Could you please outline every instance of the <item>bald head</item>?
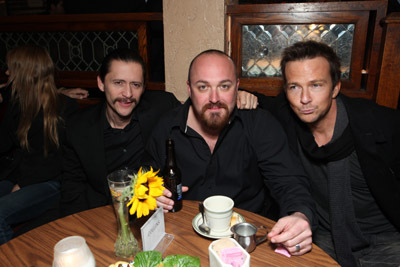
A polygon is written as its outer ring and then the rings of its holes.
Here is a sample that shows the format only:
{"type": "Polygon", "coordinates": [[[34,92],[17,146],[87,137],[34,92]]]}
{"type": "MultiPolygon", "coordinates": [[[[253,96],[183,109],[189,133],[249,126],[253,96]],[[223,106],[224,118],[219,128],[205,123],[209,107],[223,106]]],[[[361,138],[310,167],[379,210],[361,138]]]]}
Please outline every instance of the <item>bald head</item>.
{"type": "Polygon", "coordinates": [[[232,65],[235,77],[235,80],[237,77],[236,66],[232,59],[227,55],[223,52],[219,50],[214,49],[210,49],[204,51],[199,54],[191,61],[188,72],[188,83],[190,86],[191,82],[192,70],[195,63],[198,59],[204,56],[211,55],[215,55],[223,57],[229,60],[229,61],[232,65]]]}

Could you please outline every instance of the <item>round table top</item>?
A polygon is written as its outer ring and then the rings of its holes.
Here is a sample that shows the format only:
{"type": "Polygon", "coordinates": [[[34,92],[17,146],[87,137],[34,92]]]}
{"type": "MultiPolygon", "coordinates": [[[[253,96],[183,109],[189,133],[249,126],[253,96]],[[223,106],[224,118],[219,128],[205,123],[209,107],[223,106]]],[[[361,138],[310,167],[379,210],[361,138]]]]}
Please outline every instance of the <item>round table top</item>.
{"type": "MultiPolygon", "coordinates": [[[[116,218],[112,206],[106,206],[85,211],[62,218],[34,229],[0,246],[0,262],[6,266],[51,266],[53,258],[53,250],[56,243],[67,236],[79,235],[84,237],[96,260],[97,266],[107,266],[123,259],[114,256],[114,244],[117,234],[116,218]]],[[[198,213],[198,201],[184,200],[182,210],[176,213],[165,213],[165,232],[174,235],[174,239],[165,251],[163,256],[175,254],[185,254],[199,257],[202,266],[209,266],[208,247],[213,240],[200,235],[192,228],[192,220],[198,213]]],[[[312,251],[302,256],[293,256],[289,258],[274,252],[275,246],[267,241],[258,246],[251,254],[251,266],[299,266],[340,266],[329,256],[314,244],[312,251]]],[[[271,220],[248,211],[234,208],[246,221],[258,225],[265,225],[269,231],[275,223],[271,220]]],[[[149,217],[145,217],[134,222],[133,231],[136,237],[141,241],[139,228],[149,217]]]]}

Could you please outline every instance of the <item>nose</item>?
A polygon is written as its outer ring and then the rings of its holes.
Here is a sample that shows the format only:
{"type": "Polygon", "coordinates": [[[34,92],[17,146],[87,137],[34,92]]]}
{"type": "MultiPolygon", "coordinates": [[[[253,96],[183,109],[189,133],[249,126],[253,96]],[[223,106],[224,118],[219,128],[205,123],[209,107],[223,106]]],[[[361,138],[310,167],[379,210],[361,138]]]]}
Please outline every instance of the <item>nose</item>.
{"type": "Polygon", "coordinates": [[[215,103],[219,102],[219,93],[217,88],[212,88],[210,91],[209,100],[211,103],[215,103]]]}
{"type": "Polygon", "coordinates": [[[132,96],[132,90],[133,90],[129,84],[127,84],[123,89],[122,93],[123,97],[127,98],[131,98],[132,96]]]}
{"type": "Polygon", "coordinates": [[[309,90],[305,88],[303,88],[301,92],[300,100],[302,104],[309,104],[307,103],[311,102],[311,98],[309,90]]]}

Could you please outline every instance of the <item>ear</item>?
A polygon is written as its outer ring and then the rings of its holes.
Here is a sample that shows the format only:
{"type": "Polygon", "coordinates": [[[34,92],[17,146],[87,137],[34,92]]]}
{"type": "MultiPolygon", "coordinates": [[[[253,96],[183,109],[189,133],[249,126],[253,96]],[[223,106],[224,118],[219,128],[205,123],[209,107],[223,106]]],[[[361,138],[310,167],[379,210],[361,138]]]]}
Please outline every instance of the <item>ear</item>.
{"type": "Polygon", "coordinates": [[[333,89],[332,94],[332,98],[336,98],[340,91],[341,87],[341,82],[339,81],[335,86],[333,89]]]}
{"type": "Polygon", "coordinates": [[[104,92],[104,84],[99,76],[97,76],[97,84],[100,91],[104,92]]]}
{"type": "Polygon", "coordinates": [[[237,90],[239,89],[240,81],[239,77],[238,79],[237,77],[237,81],[236,84],[237,82],[236,86],[237,90]]]}
{"type": "Polygon", "coordinates": [[[191,89],[189,81],[187,81],[187,85],[189,97],[191,97],[191,89]]]}

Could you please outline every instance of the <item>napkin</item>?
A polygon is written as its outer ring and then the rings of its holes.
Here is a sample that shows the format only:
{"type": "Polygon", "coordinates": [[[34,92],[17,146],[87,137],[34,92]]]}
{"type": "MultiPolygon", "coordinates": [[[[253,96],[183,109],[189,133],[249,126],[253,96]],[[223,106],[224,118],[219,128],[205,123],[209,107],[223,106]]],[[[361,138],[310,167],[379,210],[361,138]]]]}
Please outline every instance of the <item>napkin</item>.
{"type": "Polygon", "coordinates": [[[282,245],[278,245],[276,249],[275,248],[275,252],[283,255],[290,258],[291,256],[291,255],[287,249],[283,246],[282,245]]]}

